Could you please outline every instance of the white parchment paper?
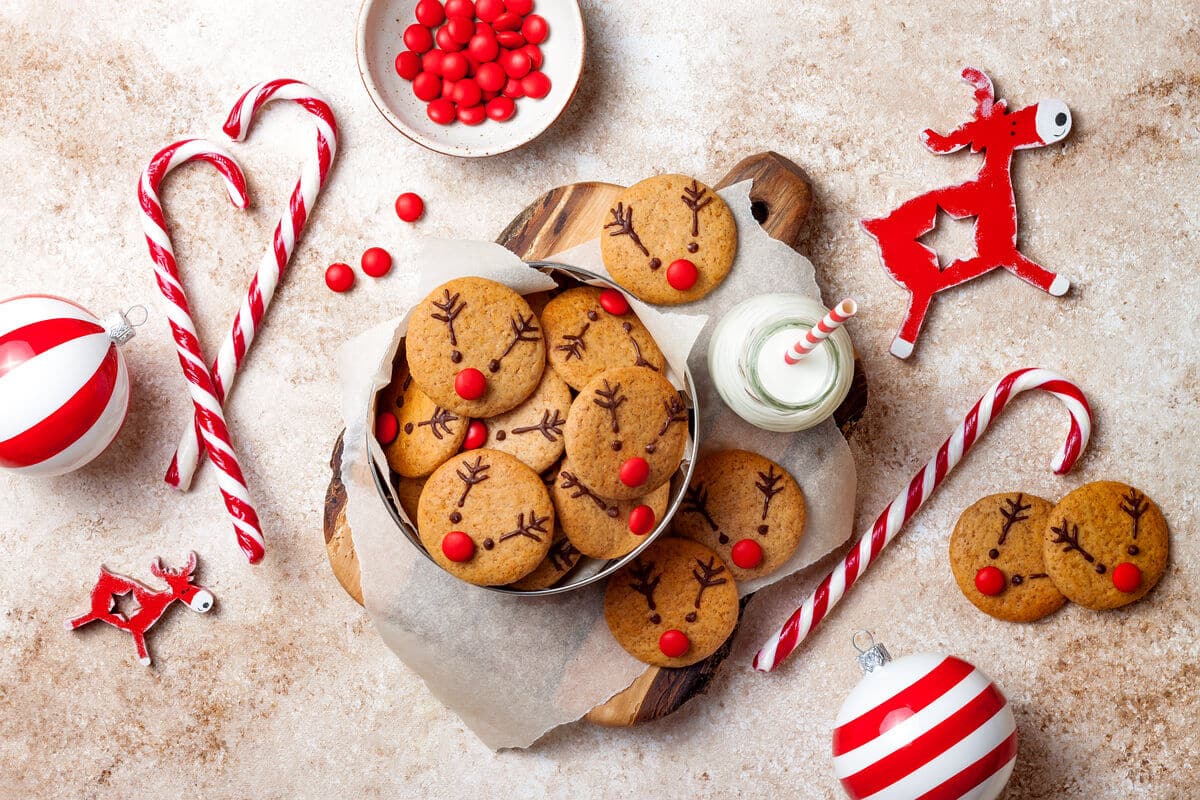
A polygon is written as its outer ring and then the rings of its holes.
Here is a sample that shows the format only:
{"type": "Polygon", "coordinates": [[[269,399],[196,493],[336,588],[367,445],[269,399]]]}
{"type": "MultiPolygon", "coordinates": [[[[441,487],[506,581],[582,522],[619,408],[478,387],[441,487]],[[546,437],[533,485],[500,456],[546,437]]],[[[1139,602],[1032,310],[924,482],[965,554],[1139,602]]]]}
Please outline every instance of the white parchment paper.
{"type": "MultiPolygon", "coordinates": [[[[375,394],[389,380],[392,360],[406,328],[409,308],[401,316],[366,331],[339,349],[338,364],[345,424],[342,477],[347,493],[347,518],[360,564],[365,607],[385,642],[482,741],[492,749],[528,746],[553,727],[575,720],[630,684],[646,668],[615,644],[603,619],[603,585],[541,599],[497,594],[456,580],[425,558],[396,527],[376,489],[369,463],[383,454],[369,433],[375,394]]],[[[807,530],[799,550],[784,568],[768,578],[738,587],[745,594],[809,565],[846,540],[852,527],[856,476],[848,446],[832,421],[791,437],[757,430],[724,407],[708,376],[706,353],[713,319],[742,299],[767,291],[787,290],[818,296],[811,263],[764,233],[751,216],[748,181],[720,192],[735,212],[739,234],[739,251],[729,278],[707,298],[682,310],[661,311],[633,300],[634,309],[655,337],[676,372],[685,360],[693,372],[701,404],[702,450],[737,446],[759,452],[784,465],[803,486],[808,504],[807,530]]],[[[553,280],[526,266],[506,249],[492,243],[428,241],[416,258],[421,268],[420,297],[445,280],[464,275],[481,275],[500,281],[523,293],[553,288],[553,280]]],[[[596,240],[549,259],[605,274],[596,240]]]]}

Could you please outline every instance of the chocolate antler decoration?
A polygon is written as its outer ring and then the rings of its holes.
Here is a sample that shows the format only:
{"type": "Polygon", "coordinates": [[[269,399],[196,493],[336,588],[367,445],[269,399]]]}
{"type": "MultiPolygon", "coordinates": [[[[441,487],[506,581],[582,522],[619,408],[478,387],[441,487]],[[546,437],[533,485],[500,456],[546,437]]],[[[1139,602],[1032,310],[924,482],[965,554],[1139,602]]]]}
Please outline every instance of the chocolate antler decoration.
{"type": "Polygon", "coordinates": [[[1001,514],[1005,520],[998,541],[998,545],[1003,545],[1012,526],[1017,522],[1029,519],[1028,515],[1020,516],[1024,512],[1030,510],[1032,504],[1022,504],[1023,494],[1019,493],[1015,501],[1007,497],[1004,502],[1007,507],[999,509],[1001,514]]]}
{"type": "Polygon", "coordinates": [[[566,421],[561,415],[559,409],[553,409],[553,417],[550,410],[545,410],[541,420],[537,425],[517,427],[512,429],[512,434],[521,434],[533,432],[540,432],[549,442],[555,442],[564,435],[562,428],[566,421]]]}
{"type": "Polygon", "coordinates": [[[417,426],[429,426],[431,430],[432,435],[439,440],[443,439],[443,434],[448,435],[452,434],[449,423],[456,421],[460,418],[448,410],[437,406],[429,419],[419,422],[417,426]]]}
{"type": "Polygon", "coordinates": [[[563,361],[568,361],[573,357],[582,360],[582,352],[587,349],[584,341],[584,337],[590,327],[590,323],[585,323],[578,334],[563,334],[562,338],[565,343],[556,346],[555,350],[566,352],[567,354],[563,361]]]}
{"type": "Polygon", "coordinates": [[[610,517],[615,518],[620,513],[616,507],[610,507],[606,501],[594,493],[591,489],[581,482],[575,474],[565,470],[560,473],[562,480],[560,488],[571,490],[576,490],[569,496],[573,499],[586,497],[594,502],[598,508],[605,512],[610,517]]]}
{"type": "Polygon", "coordinates": [[[1135,489],[1131,488],[1129,493],[1123,496],[1120,508],[1123,512],[1130,516],[1133,522],[1132,537],[1135,541],[1138,537],[1141,516],[1148,510],[1149,504],[1144,495],[1139,492],[1135,489]]]}
{"type": "Polygon", "coordinates": [[[692,575],[697,580],[699,587],[694,604],[695,609],[699,609],[703,593],[708,588],[727,583],[729,579],[715,577],[726,571],[726,567],[718,564],[716,557],[710,557],[707,564],[697,557],[696,562],[700,570],[693,570],[692,575]]]}
{"type": "Polygon", "coordinates": [[[457,503],[458,508],[463,507],[470,491],[473,486],[487,480],[491,477],[483,473],[490,469],[490,465],[482,462],[483,456],[479,455],[473,464],[464,459],[461,463],[462,469],[456,471],[457,476],[465,483],[464,489],[457,503]]]}
{"type": "Polygon", "coordinates": [[[635,351],[636,359],[634,366],[646,367],[658,373],[658,368],[645,359],[640,345],[636,338],[632,335],[632,324],[628,322],[624,322],[622,327],[635,351]]]}
{"type": "Polygon", "coordinates": [[[1051,527],[1051,532],[1055,534],[1054,544],[1063,544],[1063,553],[1078,551],[1088,563],[1096,563],[1096,571],[1102,574],[1105,570],[1105,566],[1101,563],[1096,562],[1094,557],[1079,544],[1079,532],[1078,525],[1072,524],[1064,517],[1062,527],[1051,527]]]}
{"type": "Polygon", "coordinates": [[[630,583],[630,588],[645,596],[650,611],[657,610],[653,596],[662,576],[661,572],[651,577],[655,565],[653,561],[643,563],[640,558],[629,569],[630,575],[635,582],[630,583]]]}
{"type": "Polygon", "coordinates": [[[621,384],[610,385],[608,380],[604,378],[604,388],[595,390],[596,397],[592,402],[608,411],[611,419],[611,428],[613,433],[619,433],[619,423],[616,410],[629,398],[623,395],[619,395],[621,384]]]}
{"type": "Polygon", "coordinates": [[[616,207],[609,210],[613,217],[613,221],[604,225],[605,229],[614,228],[609,236],[619,236],[626,235],[630,237],[635,244],[645,256],[651,255],[641,241],[633,227],[633,207],[625,207],[620,201],[616,207]]]}
{"type": "Polygon", "coordinates": [[[762,515],[761,519],[766,520],[770,503],[775,495],[781,492],[784,489],[779,484],[782,479],[782,473],[776,473],[774,465],[770,465],[767,473],[757,472],[760,481],[755,481],[755,486],[764,496],[762,515]]]}
{"type": "Polygon", "coordinates": [[[692,236],[698,236],[699,232],[698,217],[700,211],[712,202],[712,196],[707,196],[707,189],[700,188],[697,181],[693,180],[692,186],[683,188],[684,193],[680,198],[692,213],[692,236]]]}
{"type": "Polygon", "coordinates": [[[715,522],[707,508],[708,493],[702,481],[693,486],[688,487],[685,492],[684,500],[680,509],[681,513],[693,513],[701,515],[713,532],[719,532],[719,527],[715,522]]]}
{"type": "Polygon", "coordinates": [[[454,321],[466,306],[466,301],[459,303],[460,293],[455,293],[452,297],[448,289],[445,289],[443,301],[432,300],[433,305],[441,310],[443,314],[433,313],[431,317],[446,324],[449,330],[450,342],[451,346],[457,346],[456,334],[454,328],[454,321]]]}
{"type": "Polygon", "coordinates": [[[498,541],[502,542],[513,537],[523,536],[538,542],[543,540],[536,533],[546,533],[545,525],[550,520],[549,516],[537,517],[535,510],[530,510],[527,523],[525,513],[519,513],[516,529],[500,536],[498,541]]]}
{"type": "Polygon", "coordinates": [[[677,394],[668,401],[664,400],[664,407],[666,414],[664,422],[657,435],[660,438],[665,435],[671,425],[680,422],[686,422],[688,418],[688,412],[682,401],[677,394]]]}
{"type": "Polygon", "coordinates": [[[554,568],[559,571],[563,571],[572,566],[574,557],[580,555],[580,551],[573,545],[569,539],[564,537],[553,542],[547,556],[554,568]]]}
{"type": "Polygon", "coordinates": [[[520,342],[537,342],[540,337],[540,329],[535,323],[535,316],[531,313],[527,318],[519,313],[516,317],[510,317],[510,326],[513,337],[504,352],[497,358],[490,361],[488,367],[492,373],[499,371],[502,361],[514,348],[520,342]]]}

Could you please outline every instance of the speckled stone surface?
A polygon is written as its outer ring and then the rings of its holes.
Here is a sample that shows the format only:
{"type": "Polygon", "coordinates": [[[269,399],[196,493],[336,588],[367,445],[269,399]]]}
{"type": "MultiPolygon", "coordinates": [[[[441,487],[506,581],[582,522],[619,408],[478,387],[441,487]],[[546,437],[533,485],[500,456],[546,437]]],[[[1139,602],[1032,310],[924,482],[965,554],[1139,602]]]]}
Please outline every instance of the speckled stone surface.
{"type": "MultiPolygon", "coordinates": [[[[870,626],[893,652],[952,651],[980,665],[1007,690],[1021,730],[1020,760],[1006,798],[1195,798],[1200,645],[1195,435],[1200,428],[1197,252],[1200,67],[1197,10],[1184,4],[1010,2],[1000,16],[983,4],[904,9],[890,2],[736,4],[717,0],[585,4],[591,50],[580,94],[557,128],[523,151],[485,161],[458,161],[424,152],[388,128],[359,84],[353,49],[356,3],[313,0],[275,3],[9,0],[0,9],[0,155],[7,168],[0,200],[0,296],[36,290],[61,292],[98,311],[143,301],[154,316],[128,350],[135,394],[128,424],[112,449],[81,473],[45,482],[0,478],[0,797],[576,797],[841,797],[828,758],[832,718],[856,678],[851,630],[870,626]],[[751,603],[734,654],[705,697],[669,720],[628,731],[568,725],[525,752],[488,753],[386,649],[328,571],[319,531],[327,458],[339,428],[331,357],[342,340],[414,294],[406,248],[418,234],[491,238],[538,192],[579,179],[631,182],[657,171],[685,171],[713,181],[743,156],[767,148],[789,155],[813,175],[818,206],[805,243],[831,298],[851,292],[863,308],[853,330],[871,380],[871,405],[853,445],[858,462],[860,527],[872,519],[990,382],[1011,367],[1035,363],[1062,369],[1085,385],[1098,415],[1093,447],[1072,476],[1057,479],[1045,467],[1066,422],[1049,397],[1020,399],[808,645],[777,675],[751,673],[751,651],[814,582],[799,576],[769,589],[751,603]],[[185,497],[159,482],[187,408],[135,212],[134,181],[153,151],[183,134],[217,135],[226,106],[256,79],[304,77],[333,99],[343,130],[343,153],[231,400],[230,421],[270,544],[264,564],[250,569],[233,544],[209,468],[185,497]],[[983,66],[1015,105],[1057,95],[1071,104],[1076,125],[1065,145],[1020,153],[1015,166],[1026,254],[1078,280],[1067,299],[1052,299],[1001,273],[938,298],[914,358],[905,364],[885,354],[906,297],[885,275],[856,220],[974,171],[977,157],[926,155],[916,132],[958,124],[971,102],[956,73],[966,63],[983,66]],[[1021,489],[1051,498],[1100,477],[1138,485],[1162,506],[1173,532],[1172,561],[1162,582],[1141,604],[1103,615],[1070,606],[1036,625],[1012,626],[977,613],[955,588],[944,549],[958,511],[985,493],[1021,489]],[[209,616],[173,609],[150,636],[156,667],[137,666],[129,637],[103,626],[68,635],[61,621],[84,606],[99,563],[144,576],[154,554],[178,561],[190,547],[202,552],[200,579],[218,598],[209,616]],[[322,268],[382,243],[398,260],[392,276],[337,297],[323,287],[322,268]],[[396,221],[390,202],[409,188],[425,195],[428,217],[413,228],[396,221]]],[[[236,154],[249,173],[254,210],[235,214],[209,172],[187,167],[169,181],[164,197],[205,341],[215,341],[259,256],[311,136],[299,110],[271,108],[236,154]]]]}

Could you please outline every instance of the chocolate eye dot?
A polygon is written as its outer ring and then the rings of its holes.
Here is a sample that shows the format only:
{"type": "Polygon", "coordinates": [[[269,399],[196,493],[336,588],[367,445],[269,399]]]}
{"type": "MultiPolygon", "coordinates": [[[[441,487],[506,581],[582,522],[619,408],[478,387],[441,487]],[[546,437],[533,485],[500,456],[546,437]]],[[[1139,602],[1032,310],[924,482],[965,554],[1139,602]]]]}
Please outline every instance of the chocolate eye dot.
{"type": "Polygon", "coordinates": [[[462,515],[458,512],[454,510],[449,516],[450,521],[455,524],[459,523],[462,519],[462,515]]]}
{"type": "Polygon", "coordinates": [[[661,266],[661,260],[657,258],[652,258],[649,263],[649,268],[652,270],[658,270],[661,266]]]}
{"type": "Polygon", "coordinates": [[[1014,575],[1011,579],[1012,585],[1017,586],[1021,585],[1024,581],[1023,576],[1019,575],[1014,575]]]}
{"type": "Polygon", "coordinates": [[[690,623],[694,623],[697,619],[697,615],[695,612],[691,612],[686,615],[685,620],[690,623]]]}
{"type": "Polygon", "coordinates": [[[414,430],[414,426],[412,422],[407,422],[404,427],[405,434],[412,434],[413,430],[414,430]]]}
{"type": "Polygon", "coordinates": [[[687,247],[687,252],[695,254],[699,249],[699,245],[695,242],[690,242],[687,247]]]}
{"type": "Polygon", "coordinates": [[[482,544],[485,550],[492,550],[495,544],[494,540],[490,538],[486,538],[482,544]]]}
{"type": "Polygon", "coordinates": [[[1061,112],[1056,115],[1055,120],[1056,125],[1060,126],[1064,126],[1067,122],[1067,114],[1061,112]]]}
{"type": "Polygon", "coordinates": [[[1130,545],[1127,549],[1127,553],[1132,556],[1138,555],[1140,551],[1136,545],[1130,545]]]}
{"type": "Polygon", "coordinates": [[[728,536],[723,533],[720,533],[718,538],[719,544],[727,544],[729,540],[728,536]]]}
{"type": "Polygon", "coordinates": [[[488,363],[488,368],[490,372],[495,373],[499,371],[500,367],[500,361],[493,359],[488,363]]]}
{"type": "Polygon", "coordinates": [[[454,350],[451,354],[451,361],[456,364],[461,362],[463,357],[460,351],[454,350]]]}
{"type": "Polygon", "coordinates": [[[661,618],[659,614],[655,613],[648,618],[651,623],[656,625],[661,623],[661,618]]]}
{"type": "Polygon", "coordinates": [[[992,548],[988,554],[990,559],[997,559],[1000,555],[998,549],[992,548]]]}
{"type": "Polygon", "coordinates": [[[1094,567],[1097,574],[1103,574],[1107,571],[1105,565],[1102,564],[1098,564],[1094,567]]]}
{"type": "Polygon", "coordinates": [[[758,534],[765,536],[769,531],[769,526],[765,524],[758,526],[757,530],[758,534]]]}
{"type": "Polygon", "coordinates": [[[613,441],[610,448],[614,451],[621,451],[623,444],[619,441],[613,441]]]}
{"type": "Polygon", "coordinates": [[[591,321],[598,321],[599,315],[593,310],[588,310],[586,316],[591,321]]]}

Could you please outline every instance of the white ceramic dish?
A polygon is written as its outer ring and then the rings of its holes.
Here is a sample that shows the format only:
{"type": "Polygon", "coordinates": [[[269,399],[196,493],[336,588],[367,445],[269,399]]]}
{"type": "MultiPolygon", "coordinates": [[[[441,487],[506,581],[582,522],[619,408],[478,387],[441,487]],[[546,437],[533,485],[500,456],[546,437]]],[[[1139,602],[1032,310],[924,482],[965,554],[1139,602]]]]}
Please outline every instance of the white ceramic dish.
{"type": "Polygon", "coordinates": [[[474,127],[457,122],[448,126],[437,125],[428,118],[425,103],[412,94],[411,83],[400,78],[394,67],[395,56],[404,48],[402,36],[405,28],[415,22],[414,11],[417,0],[364,0],[358,19],[357,34],[357,55],[359,71],[369,96],[385,119],[409,139],[435,152],[469,158],[490,156],[510,151],[530,142],[551,126],[567,108],[577,88],[582,71],[587,41],[578,0],[536,0],[535,12],[548,20],[550,36],[541,46],[544,56],[543,72],[551,79],[551,92],[541,100],[523,98],[517,101],[517,113],[508,121],[500,123],[490,120],[474,127]]]}

